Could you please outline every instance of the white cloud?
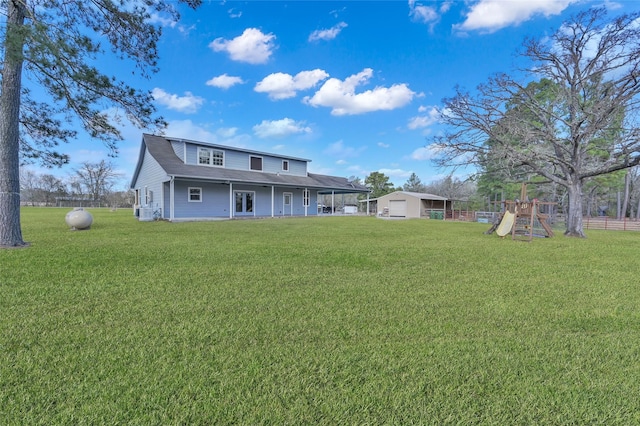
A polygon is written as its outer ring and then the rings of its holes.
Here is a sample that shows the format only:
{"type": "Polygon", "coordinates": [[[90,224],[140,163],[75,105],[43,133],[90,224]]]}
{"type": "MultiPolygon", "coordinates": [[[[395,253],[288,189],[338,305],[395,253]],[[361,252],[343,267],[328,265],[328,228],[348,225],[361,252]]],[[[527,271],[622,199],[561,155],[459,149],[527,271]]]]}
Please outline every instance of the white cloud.
{"type": "Polygon", "coordinates": [[[193,113],[197,112],[198,108],[204,104],[205,100],[203,98],[194,95],[190,92],[185,92],[185,96],[180,96],[168,93],[162,89],[158,88],[154,88],[151,93],[156,102],[170,109],[186,113],[193,113]]]}
{"type": "Polygon", "coordinates": [[[610,11],[618,10],[622,8],[623,6],[622,4],[615,1],[607,0],[605,0],[603,4],[603,6],[609,10],[610,11]]]}
{"type": "Polygon", "coordinates": [[[409,14],[414,21],[424,23],[428,23],[436,21],[440,18],[435,8],[427,6],[417,5],[410,9],[409,14]]]}
{"type": "Polygon", "coordinates": [[[242,15],[242,11],[236,11],[236,9],[232,8],[228,10],[228,14],[230,18],[240,18],[242,15]]]}
{"type": "Polygon", "coordinates": [[[153,24],[157,24],[163,27],[169,27],[173,28],[177,25],[177,21],[171,18],[163,16],[157,13],[151,13],[148,18],[147,22],[153,24]]]}
{"type": "Polygon", "coordinates": [[[254,64],[259,64],[266,63],[272,54],[275,48],[274,41],[276,36],[272,34],[263,34],[259,29],[253,28],[246,28],[242,35],[230,40],[226,40],[222,38],[217,38],[208,45],[216,52],[222,51],[227,52],[232,60],[254,64]]]}
{"type": "Polygon", "coordinates": [[[377,171],[391,178],[408,178],[411,176],[412,172],[401,169],[386,169],[384,168],[377,171]]]}
{"type": "Polygon", "coordinates": [[[541,14],[546,17],[559,14],[572,3],[579,0],[530,0],[526,1],[502,0],[481,0],[472,6],[463,23],[454,26],[455,29],[463,31],[470,31],[479,30],[489,32],[494,32],[502,28],[513,25],[517,25],[532,18],[535,15],[541,14]]]}
{"type": "Polygon", "coordinates": [[[150,23],[155,25],[156,24],[162,27],[176,29],[183,34],[188,34],[191,30],[195,29],[195,25],[188,27],[180,24],[175,20],[166,14],[163,15],[156,12],[151,12],[146,22],[150,23]]]}
{"type": "Polygon", "coordinates": [[[232,128],[220,128],[216,130],[216,135],[217,135],[225,139],[233,138],[237,134],[238,128],[234,127],[230,127],[232,128]]]}
{"type": "Polygon", "coordinates": [[[316,69],[309,71],[303,71],[293,76],[289,74],[279,72],[271,74],[266,77],[261,81],[257,83],[254,89],[256,92],[267,93],[270,99],[275,100],[287,99],[296,96],[297,91],[311,88],[315,86],[321,81],[325,79],[330,75],[323,70],[316,69]]]}
{"type": "Polygon", "coordinates": [[[422,115],[416,116],[410,119],[408,125],[409,129],[413,130],[430,126],[438,122],[440,115],[440,111],[435,107],[430,107],[430,109],[422,106],[419,108],[419,112],[427,112],[427,115],[422,115]]]}
{"type": "Polygon", "coordinates": [[[425,6],[416,2],[415,0],[409,0],[408,4],[409,6],[409,15],[413,21],[430,25],[431,31],[436,24],[440,22],[441,15],[449,11],[452,1],[450,0],[445,1],[440,4],[439,8],[432,6],[425,6]]]}
{"type": "Polygon", "coordinates": [[[283,118],[285,119],[270,121],[264,120],[259,124],[254,126],[253,130],[256,135],[261,138],[280,138],[302,133],[311,133],[312,129],[304,125],[304,122],[297,122],[289,118],[283,118]]]}
{"type": "Polygon", "coordinates": [[[440,6],[440,11],[441,13],[445,13],[449,11],[453,3],[453,1],[451,0],[447,0],[449,1],[444,1],[440,6]]]}
{"type": "Polygon", "coordinates": [[[206,82],[206,85],[216,87],[223,89],[227,89],[237,84],[243,84],[244,82],[241,77],[234,76],[230,76],[225,73],[219,76],[212,78],[206,82]]]}
{"type": "Polygon", "coordinates": [[[338,141],[329,145],[327,149],[323,153],[332,156],[339,157],[342,161],[344,158],[357,157],[367,148],[365,147],[356,148],[345,146],[343,140],[338,141]]]}
{"type": "Polygon", "coordinates": [[[443,148],[437,145],[433,144],[428,146],[419,148],[413,151],[413,152],[410,156],[411,159],[420,161],[424,161],[431,160],[435,158],[439,155],[443,148]]]}
{"type": "Polygon", "coordinates": [[[164,134],[174,137],[211,143],[217,143],[230,146],[243,147],[249,144],[251,137],[245,134],[237,134],[237,129],[233,128],[223,129],[225,128],[217,129],[212,131],[189,120],[174,120],[169,122],[164,134]]]}
{"type": "Polygon", "coordinates": [[[373,73],[373,69],[367,68],[361,72],[347,78],[343,81],[333,78],[326,81],[313,97],[305,97],[303,101],[313,107],[323,106],[332,108],[331,115],[353,115],[382,110],[393,110],[404,106],[411,101],[416,94],[408,88],[407,84],[396,84],[389,87],[376,87],[372,90],[356,93],[357,86],[368,82],[373,73]]]}
{"type": "Polygon", "coordinates": [[[310,35],[308,39],[311,42],[321,40],[331,40],[337,37],[342,30],[348,26],[345,22],[341,22],[328,29],[320,30],[313,31],[310,35]]]}
{"type": "Polygon", "coordinates": [[[382,148],[389,148],[390,146],[390,144],[386,144],[381,142],[378,142],[377,145],[378,146],[382,148]]]}
{"type": "Polygon", "coordinates": [[[197,125],[190,120],[173,120],[169,121],[164,133],[173,137],[200,141],[205,142],[216,143],[218,138],[215,134],[202,127],[197,125]]]}

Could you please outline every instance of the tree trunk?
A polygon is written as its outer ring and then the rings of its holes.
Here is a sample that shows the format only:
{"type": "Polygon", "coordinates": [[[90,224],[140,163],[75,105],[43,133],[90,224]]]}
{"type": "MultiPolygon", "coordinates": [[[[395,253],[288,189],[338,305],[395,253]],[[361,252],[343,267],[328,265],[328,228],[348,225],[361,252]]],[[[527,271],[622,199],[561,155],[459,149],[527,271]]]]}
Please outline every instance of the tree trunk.
{"type": "Polygon", "coordinates": [[[24,42],[24,34],[22,29],[25,17],[24,5],[10,0],[7,4],[7,13],[4,46],[5,57],[3,62],[0,101],[0,247],[18,247],[27,245],[22,238],[20,219],[19,136],[20,100],[22,66],[23,62],[22,53],[24,42]]]}
{"type": "Polygon", "coordinates": [[[621,216],[620,219],[626,218],[628,209],[630,194],[630,187],[631,181],[630,183],[631,177],[629,171],[630,170],[627,170],[625,176],[624,185],[624,194],[622,202],[621,212],[621,216]]]}
{"type": "Polygon", "coordinates": [[[567,187],[568,191],[568,210],[566,216],[566,230],[564,235],[567,236],[585,238],[586,236],[583,230],[582,188],[582,180],[576,179],[567,187]]]}
{"type": "Polygon", "coordinates": [[[617,210],[616,215],[616,219],[621,219],[621,193],[622,192],[618,191],[616,197],[616,204],[617,210]]]}
{"type": "Polygon", "coordinates": [[[596,191],[596,187],[593,187],[589,192],[587,203],[586,216],[591,218],[592,214],[592,206],[596,206],[596,197],[595,195],[596,191]]]}

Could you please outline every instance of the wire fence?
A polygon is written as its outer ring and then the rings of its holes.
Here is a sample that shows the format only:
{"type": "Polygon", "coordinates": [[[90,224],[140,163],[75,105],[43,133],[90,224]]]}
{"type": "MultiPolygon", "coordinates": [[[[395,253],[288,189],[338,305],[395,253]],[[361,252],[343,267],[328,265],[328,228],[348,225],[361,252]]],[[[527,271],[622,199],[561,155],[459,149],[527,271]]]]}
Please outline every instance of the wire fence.
{"type": "MultiPolygon", "coordinates": [[[[640,231],[640,220],[632,218],[617,219],[604,216],[593,217],[585,216],[583,219],[583,226],[585,230],[608,230],[631,231],[640,231]]],[[[456,210],[448,212],[447,219],[459,221],[468,221],[491,224],[500,219],[501,213],[486,211],[474,211],[456,210]]],[[[565,226],[565,219],[563,215],[558,214],[556,215],[549,215],[547,222],[555,228],[559,229],[565,226]]]]}

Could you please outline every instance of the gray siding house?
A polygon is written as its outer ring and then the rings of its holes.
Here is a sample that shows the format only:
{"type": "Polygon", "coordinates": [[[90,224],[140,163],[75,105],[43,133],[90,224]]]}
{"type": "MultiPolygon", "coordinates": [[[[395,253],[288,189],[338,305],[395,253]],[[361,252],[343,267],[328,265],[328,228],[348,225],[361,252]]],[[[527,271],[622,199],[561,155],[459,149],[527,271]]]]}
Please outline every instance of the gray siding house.
{"type": "Polygon", "coordinates": [[[299,216],[318,215],[317,199],[320,194],[368,193],[369,189],[361,185],[354,184],[346,178],[309,173],[307,167],[311,160],[189,140],[144,134],[142,140],[139,156],[130,187],[135,191],[134,213],[142,220],[164,219],[172,221],[223,218],[299,216]]]}

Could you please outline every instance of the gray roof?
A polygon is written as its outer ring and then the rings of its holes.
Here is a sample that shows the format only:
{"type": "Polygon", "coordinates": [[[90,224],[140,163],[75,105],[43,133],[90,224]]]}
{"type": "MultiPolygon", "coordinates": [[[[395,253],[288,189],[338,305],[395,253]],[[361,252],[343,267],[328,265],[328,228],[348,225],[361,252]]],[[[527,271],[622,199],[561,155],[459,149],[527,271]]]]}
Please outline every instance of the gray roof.
{"type": "MultiPolygon", "coordinates": [[[[141,167],[142,158],[145,152],[145,145],[149,153],[159,164],[167,175],[177,178],[225,182],[238,182],[265,185],[271,185],[310,188],[321,190],[341,192],[370,192],[367,187],[351,183],[348,179],[340,177],[308,173],[307,176],[263,172],[213,167],[205,167],[197,165],[185,164],[175,153],[171,145],[170,138],[159,136],[144,134],[140,156],[133,178],[132,185],[137,178],[141,167]]],[[[229,149],[238,149],[229,147],[229,149]]]]}
{"type": "Polygon", "coordinates": [[[445,197],[427,193],[421,193],[405,191],[399,191],[399,192],[418,198],[422,199],[435,200],[447,200],[447,198],[445,197]]]}

